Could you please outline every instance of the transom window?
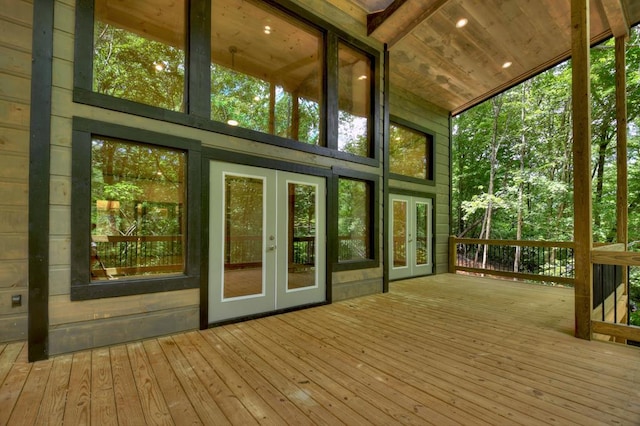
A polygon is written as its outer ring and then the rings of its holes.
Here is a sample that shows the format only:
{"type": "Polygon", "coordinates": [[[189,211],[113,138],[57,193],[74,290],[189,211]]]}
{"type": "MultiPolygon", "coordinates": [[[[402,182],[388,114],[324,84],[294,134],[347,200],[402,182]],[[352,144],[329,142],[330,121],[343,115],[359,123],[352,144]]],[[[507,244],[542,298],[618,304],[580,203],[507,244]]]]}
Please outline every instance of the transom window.
{"type": "Polygon", "coordinates": [[[100,93],[170,110],[185,112],[185,13],[186,9],[185,0],[166,1],[140,0],[128,2],[113,0],[95,0],[93,47],[93,90],[100,93]],[[147,22],[142,22],[137,17],[143,17],[147,22]]]}
{"type": "Polygon", "coordinates": [[[428,134],[405,125],[404,126],[393,121],[390,125],[389,148],[389,165],[390,173],[401,176],[423,180],[433,180],[433,167],[432,160],[433,156],[432,137],[428,134]]]}
{"type": "Polygon", "coordinates": [[[338,150],[366,157],[370,152],[370,135],[369,128],[371,117],[371,82],[372,78],[370,58],[363,53],[341,42],[338,48],[339,71],[338,98],[339,109],[338,116],[338,150]]]}
{"type": "Polygon", "coordinates": [[[132,2],[117,0],[76,0],[76,57],[74,63],[74,101],[280,146],[377,166],[379,154],[379,107],[378,52],[362,43],[349,38],[331,25],[309,16],[299,17],[287,11],[276,2],[248,0],[139,0],[132,2]],[[93,44],[85,43],[91,37],[93,44]]]}
{"type": "Polygon", "coordinates": [[[320,136],[320,125],[323,85],[323,36],[320,31],[293,19],[263,2],[240,0],[214,0],[212,4],[211,23],[212,32],[211,75],[211,116],[213,120],[315,145],[322,143],[320,136]]]}

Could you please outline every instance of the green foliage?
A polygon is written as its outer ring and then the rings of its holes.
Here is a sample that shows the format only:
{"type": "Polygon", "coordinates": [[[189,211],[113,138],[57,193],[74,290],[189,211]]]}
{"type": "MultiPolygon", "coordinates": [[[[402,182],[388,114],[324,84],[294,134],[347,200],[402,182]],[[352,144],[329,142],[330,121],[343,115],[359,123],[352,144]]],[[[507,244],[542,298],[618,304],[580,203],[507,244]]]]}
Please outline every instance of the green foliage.
{"type": "MultiPolygon", "coordinates": [[[[559,65],[504,93],[498,98],[483,103],[453,119],[452,160],[452,190],[453,234],[477,238],[486,224],[487,213],[490,208],[492,215],[490,239],[517,239],[517,216],[522,215],[520,240],[573,241],[573,207],[571,89],[571,62],[559,65]],[[493,192],[489,191],[493,177],[493,192]],[[496,105],[500,106],[498,115],[496,105]]],[[[592,152],[593,224],[594,242],[616,242],[616,199],[617,193],[614,41],[611,40],[592,49],[591,85],[592,103],[592,152]]],[[[628,149],[629,238],[631,250],[640,251],[640,107],[640,28],[634,27],[627,45],[628,149]]],[[[632,268],[630,279],[630,301],[640,308],[640,272],[632,268]]],[[[636,311],[630,314],[632,324],[640,325],[640,312],[636,311]]],[[[552,267],[554,263],[550,261],[544,268],[552,267]]]]}
{"type": "Polygon", "coordinates": [[[339,260],[365,259],[370,258],[369,247],[366,242],[369,237],[370,226],[369,217],[369,187],[366,182],[352,179],[339,178],[338,203],[339,212],[338,219],[338,234],[340,241],[339,260]]]}
{"type": "Polygon", "coordinates": [[[97,224],[93,234],[102,235],[177,235],[182,234],[184,187],[185,153],[147,145],[126,142],[104,138],[100,139],[95,138],[92,143],[92,172],[91,193],[92,223],[97,224]],[[110,201],[114,202],[109,205],[104,204],[110,201]]]}
{"type": "Polygon", "coordinates": [[[95,25],[94,35],[93,76],[93,88],[96,92],[176,111],[184,111],[184,90],[185,56],[183,47],[176,47],[154,41],[98,21],[95,25]]]}

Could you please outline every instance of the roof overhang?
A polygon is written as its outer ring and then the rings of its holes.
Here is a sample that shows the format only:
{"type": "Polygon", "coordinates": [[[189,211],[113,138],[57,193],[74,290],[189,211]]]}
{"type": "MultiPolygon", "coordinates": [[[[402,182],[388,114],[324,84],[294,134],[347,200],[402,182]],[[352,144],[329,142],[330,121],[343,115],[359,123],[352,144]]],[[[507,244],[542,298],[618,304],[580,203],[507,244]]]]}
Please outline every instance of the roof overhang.
{"type": "MultiPolygon", "coordinates": [[[[367,28],[369,36],[388,45],[390,59],[390,78],[392,84],[419,96],[455,115],[569,58],[571,51],[571,0],[391,0],[352,0],[368,11],[367,28]],[[461,19],[467,19],[464,27],[459,24],[461,19]],[[385,8],[376,12],[374,8],[381,6],[385,8]]],[[[628,36],[630,25],[640,22],[640,0],[590,0],[590,31],[592,44],[597,44],[613,36],[628,36]]]]}

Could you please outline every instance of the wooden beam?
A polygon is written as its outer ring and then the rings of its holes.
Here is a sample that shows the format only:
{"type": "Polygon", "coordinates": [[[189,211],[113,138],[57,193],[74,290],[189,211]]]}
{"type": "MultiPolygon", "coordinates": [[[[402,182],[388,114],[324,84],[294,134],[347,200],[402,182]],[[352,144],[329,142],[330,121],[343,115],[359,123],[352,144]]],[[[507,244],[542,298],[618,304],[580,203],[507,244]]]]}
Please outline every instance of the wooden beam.
{"type": "Polygon", "coordinates": [[[574,236],[575,246],[574,250],[575,264],[575,335],[580,338],[589,340],[591,336],[592,280],[591,250],[593,245],[592,230],[591,143],[591,117],[590,72],[590,27],[589,0],[571,0],[571,40],[573,64],[572,73],[573,140],[574,172],[574,236]]]}
{"type": "Polygon", "coordinates": [[[629,29],[630,27],[627,10],[622,0],[600,0],[606,15],[612,33],[614,37],[624,37],[626,40],[629,36],[629,29]]]}
{"type": "Polygon", "coordinates": [[[615,337],[629,340],[640,341],[640,327],[634,326],[630,326],[599,321],[593,321],[593,332],[595,333],[604,334],[615,337]]]}
{"type": "Polygon", "coordinates": [[[416,27],[439,10],[449,0],[395,0],[386,9],[380,12],[369,14],[367,18],[367,34],[386,44],[391,48],[406,36],[416,27]]]}
{"type": "Polygon", "coordinates": [[[640,253],[628,251],[596,251],[594,250],[591,255],[592,263],[597,264],[617,265],[628,266],[640,266],[640,253]]]}

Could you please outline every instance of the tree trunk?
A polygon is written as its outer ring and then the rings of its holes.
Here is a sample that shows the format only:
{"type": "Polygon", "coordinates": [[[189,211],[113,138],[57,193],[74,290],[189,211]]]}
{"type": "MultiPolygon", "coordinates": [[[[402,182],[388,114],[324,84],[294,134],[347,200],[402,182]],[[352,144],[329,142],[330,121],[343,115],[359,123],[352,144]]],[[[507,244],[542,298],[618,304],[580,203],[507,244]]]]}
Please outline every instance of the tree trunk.
{"type": "Polygon", "coordinates": [[[602,141],[602,139],[598,147],[598,158],[596,168],[596,192],[594,201],[594,205],[597,207],[594,210],[594,228],[599,229],[601,222],[601,214],[600,207],[603,195],[603,189],[604,171],[606,156],[606,150],[608,143],[607,141],[602,141]]]}
{"type": "MultiPolygon", "coordinates": [[[[521,111],[521,142],[519,155],[520,171],[520,175],[518,189],[516,234],[516,240],[522,240],[523,215],[524,183],[524,171],[526,148],[526,126],[525,122],[526,116],[525,106],[526,96],[526,83],[522,83],[521,111]]],[[[515,249],[513,271],[517,273],[520,267],[521,251],[521,247],[516,245],[515,249]]]]}
{"type": "MultiPolygon", "coordinates": [[[[498,130],[499,118],[502,105],[502,96],[497,96],[492,99],[493,107],[493,124],[491,144],[490,171],[488,190],[488,203],[485,218],[486,218],[484,227],[485,239],[489,239],[491,234],[491,225],[493,205],[494,186],[497,164],[497,158],[500,142],[498,135],[498,130]]],[[[488,257],[488,245],[484,246],[483,254],[482,269],[486,268],[488,257]]]]}

